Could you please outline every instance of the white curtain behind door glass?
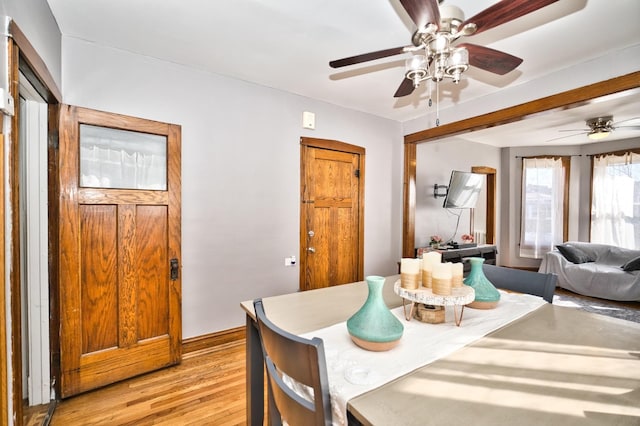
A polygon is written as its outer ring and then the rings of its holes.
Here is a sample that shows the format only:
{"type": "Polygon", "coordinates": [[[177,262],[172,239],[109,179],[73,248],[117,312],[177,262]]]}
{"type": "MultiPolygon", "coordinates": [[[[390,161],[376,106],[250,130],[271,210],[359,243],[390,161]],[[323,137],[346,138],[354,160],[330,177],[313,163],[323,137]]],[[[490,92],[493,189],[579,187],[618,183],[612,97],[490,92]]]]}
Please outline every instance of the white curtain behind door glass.
{"type": "Polygon", "coordinates": [[[82,124],[80,128],[80,186],[89,187],[135,189],[166,190],[166,164],[167,160],[166,151],[166,137],[162,136],[82,124]]]}
{"type": "Polygon", "coordinates": [[[591,242],[596,242],[634,249],[640,247],[640,212],[638,212],[640,201],[640,154],[629,152],[617,155],[611,154],[593,157],[593,170],[591,220],[591,242]]]}
{"type": "Polygon", "coordinates": [[[563,242],[564,173],[564,169],[560,158],[523,158],[521,223],[520,256],[528,258],[542,258],[545,253],[552,250],[555,245],[563,242]]]}

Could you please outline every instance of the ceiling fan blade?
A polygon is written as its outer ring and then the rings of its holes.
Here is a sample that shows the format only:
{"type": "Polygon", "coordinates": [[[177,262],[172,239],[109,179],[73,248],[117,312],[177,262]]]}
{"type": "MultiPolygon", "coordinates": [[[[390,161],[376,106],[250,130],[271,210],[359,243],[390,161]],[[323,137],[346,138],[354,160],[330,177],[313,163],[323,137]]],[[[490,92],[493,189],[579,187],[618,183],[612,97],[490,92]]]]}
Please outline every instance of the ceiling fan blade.
{"type": "Polygon", "coordinates": [[[474,34],[478,34],[486,30],[493,28],[530,13],[556,2],[557,0],[502,0],[463,22],[459,28],[463,27],[469,23],[473,23],[478,27],[474,34]]]}
{"type": "Polygon", "coordinates": [[[422,28],[429,23],[432,23],[439,27],[440,19],[440,14],[437,0],[400,0],[400,2],[418,28],[422,28]]]}
{"type": "Polygon", "coordinates": [[[414,89],[413,81],[408,79],[405,77],[398,88],[394,95],[395,98],[403,97],[408,95],[412,93],[414,89]]]}
{"type": "Polygon", "coordinates": [[[464,43],[457,46],[467,48],[469,55],[469,64],[476,67],[496,74],[503,75],[513,70],[520,65],[523,61],[522,59],[501,51],[478,45],[466,43],[464,43]]]}
{"type": "Polygon", "coordinates": [[[571,135],[561,136],[559,137],[546,140],[546,142],[549,142],[558,140],[572,137],[582,135],[590,133],[588,132],[582,132],[580,133],[575,133],[571,135]]]}
{"type": "Polygon", "coordinates": [[[331,61],[329,64],[332,68],[338,68],[346,66],[360,63],[404,53],[406,48],[407,47],[399,47],[382,50],[358,55],[341,59],[331,61]]]}
{"type": "Polygon", "coordinates": [[[640,130],[640,125],[636,125],[638,126],[624,126],[614,127],[615,130],[640,130]]]}
{"type": "Polygon", "coordinates": [[[617,127],[619,124],[631,121],[640,119],[640,117],[633,117],[635,118],[625,119],[627,120],[618,121],[614,123],[613,124],[614,127],[617,127]]]}

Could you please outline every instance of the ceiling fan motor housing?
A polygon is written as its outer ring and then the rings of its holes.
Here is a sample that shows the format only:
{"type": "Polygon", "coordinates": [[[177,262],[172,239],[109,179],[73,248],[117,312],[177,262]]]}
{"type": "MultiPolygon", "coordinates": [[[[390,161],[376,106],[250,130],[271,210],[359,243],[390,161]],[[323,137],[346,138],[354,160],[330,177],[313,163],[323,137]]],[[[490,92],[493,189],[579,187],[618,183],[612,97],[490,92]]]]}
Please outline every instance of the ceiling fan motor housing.
{"type": "Polygon", "coordinates": [[[613,116],[604,116],[602,117],[598,117],[586,120],[586,123],[593,132],[603,132],[612,130],[613,120],[613,116]]]}
{"type": "Polygon", "coordinates": [[[460,25],[465,19],[464,13],[459,7],[451,5],[444,5],[440,7],[440,12],[441,16],[440,29],[443,31],[451,32],[452,30],[457,31],[460,25]]]}

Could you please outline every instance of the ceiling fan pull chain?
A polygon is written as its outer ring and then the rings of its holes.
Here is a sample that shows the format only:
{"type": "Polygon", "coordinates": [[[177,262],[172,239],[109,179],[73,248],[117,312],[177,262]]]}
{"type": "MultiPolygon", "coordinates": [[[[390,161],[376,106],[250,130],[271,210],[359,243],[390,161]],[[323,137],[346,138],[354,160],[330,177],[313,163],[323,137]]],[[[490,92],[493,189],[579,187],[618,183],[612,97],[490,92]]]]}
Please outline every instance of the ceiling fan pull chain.
{"type": "Polygon", "coordinates": [[[436,81],[436,126],[439,126],[440,122],[439,117],[439,81],[436,81]]]}
{"type": "MultiPolygon", "coordinates": [[[[433,83],[431,79],[428,79],[428,91],[429,95],[428,106],[431,107],[433,102],[432,101],[433,87],[433,83]]],[[[430,64],[429,64],[427,69],[428,71],[428,75],[431,75],[430,64]]]]}

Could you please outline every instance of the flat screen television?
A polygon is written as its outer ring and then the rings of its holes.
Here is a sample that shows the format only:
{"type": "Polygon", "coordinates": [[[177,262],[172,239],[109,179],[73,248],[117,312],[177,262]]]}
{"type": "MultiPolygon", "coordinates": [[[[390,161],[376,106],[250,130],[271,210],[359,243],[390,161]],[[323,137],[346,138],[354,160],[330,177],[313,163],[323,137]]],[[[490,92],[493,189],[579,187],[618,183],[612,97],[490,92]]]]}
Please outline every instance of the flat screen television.
{"type": "Polygon", "coordinates": [[[485,179],[484,175],[475,173],[458,171],[454,170],[451,174],[450,180],[446,196],[443,205],[444,208],[474,208],[476,204],[479,192],[481,191],[485,179]]]}

